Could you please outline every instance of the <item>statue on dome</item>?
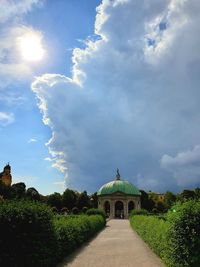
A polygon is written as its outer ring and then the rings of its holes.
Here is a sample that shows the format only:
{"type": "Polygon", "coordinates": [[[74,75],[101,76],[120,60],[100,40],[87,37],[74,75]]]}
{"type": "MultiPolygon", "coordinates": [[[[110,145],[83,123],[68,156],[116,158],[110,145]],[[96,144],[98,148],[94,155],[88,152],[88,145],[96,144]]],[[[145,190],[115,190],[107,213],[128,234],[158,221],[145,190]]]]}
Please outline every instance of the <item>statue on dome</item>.
{"type": "Polygon", "coordinates": [[[116,180],[120,180],[120,175],[118,167],[117,169],[116,180]]]}

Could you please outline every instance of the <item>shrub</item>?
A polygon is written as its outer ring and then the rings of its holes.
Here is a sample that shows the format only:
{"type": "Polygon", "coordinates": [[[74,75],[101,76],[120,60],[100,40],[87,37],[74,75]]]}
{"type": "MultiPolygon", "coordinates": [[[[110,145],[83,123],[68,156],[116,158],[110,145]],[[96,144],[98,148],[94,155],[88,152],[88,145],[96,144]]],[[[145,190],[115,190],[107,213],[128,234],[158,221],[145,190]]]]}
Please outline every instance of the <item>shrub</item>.
{"type": "Polygon", "coordinates": [[[168,212],[167,216],[146,216],[142,215],[138,216],[131,216],[130,219],[131,224],[138,233],[150,246],[165,262],[167,266],[174,267],[200,267],[200,200],[191,200],[183,203],[179,203],[172,207],[171,211],[168,212]]]}
{"type": "Polygon", "coordinates": [[[0,266],[18,266],[22,267],[33,266],[53,266],[56,260],[55,258],[57,247],[54,230],[52,222],[53,214],[51,210],[45,205],[40,203],[27,201],[18,201],[16,202],[12,201],[1,203],[0,208],[0,257],[0,266]]]}
{"type": "Polygon", "coordinates": [[[82,210],[83,213],[86,213],[88,209],[87,207],[83,207],[82,210]]]}
{"type": "Polygon", "coordinates": [[[144,209],[137,210],[133,209],[135,210],[132,210],[130,216],[139,215],[147,215],[150,213],[148,211],[144,209]]]}
{"type": "Polygon", "coordinates": [[[89,216],[83,215],[79,215],[77,216],[56,216],[54,219],[54,225],[57,238],[59,246],[59,257],[61,258],[66,255],[85,241],[89,239],[91,237],[97,232],[104,227],[105,223],[105,221],[102,217],[102,216],[97,215],[89,216]]]}
{"type": "Polygon", "coordinates": [[[61,210],[61,213],[67,215],[65,214],[69,214],[69,210],[65,207],[64,206],[61,210]]]}
{"type": "Polygon", "coordinates": [[[130,221],[131,225],[136,231],[149,245],[155,252],[157,254],[163,259],[165,260],[165,256],[167,248],[166,237],[168,229],[168,223],[163,220],[161,220],[155,216],[149,216],[142,215],[138,216],[134,216],[130,217],[130,221]]]}
{"type": "Polygon", "coordinates": [[[169,257],[168,264],[169,266],[184,267],[186,266],[191,267],[200,267],[200,201],[191,200],[182,204],[176,204],[168,214],[167,218],[169,222],[170,227],[169,228],[168,236],[169,242],[169,252],[168,250],[169,257]]]}
{"type": "Polygon", "coordinates": [[[74,214],[78,214],[79,212],[78,208],[77,207],[73,207],[72,210],[73,215],[74,214]]]}
{"type": "Polygon", "coordinates": [[[91,215],[100,215],[105,219],[106,219],[106,215],[104,211],[100,209],[97,209],[94,208],[87,210],[86,214],[90,216],[91,215]]]}

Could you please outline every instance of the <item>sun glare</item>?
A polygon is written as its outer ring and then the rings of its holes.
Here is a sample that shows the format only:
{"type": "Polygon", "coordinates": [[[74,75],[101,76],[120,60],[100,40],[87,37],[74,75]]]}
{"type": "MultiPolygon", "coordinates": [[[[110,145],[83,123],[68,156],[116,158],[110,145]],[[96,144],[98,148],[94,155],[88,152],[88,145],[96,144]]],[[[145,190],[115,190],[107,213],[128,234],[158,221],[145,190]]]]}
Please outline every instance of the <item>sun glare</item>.
{"type": "Polygon", "coordinates": [[[18,38],[18,45],[22,58],[27,61],[40,61],[44,57],[45,51],[43,47],[42,46],[42,36],[36,33],[28,33],[18,38]]]}

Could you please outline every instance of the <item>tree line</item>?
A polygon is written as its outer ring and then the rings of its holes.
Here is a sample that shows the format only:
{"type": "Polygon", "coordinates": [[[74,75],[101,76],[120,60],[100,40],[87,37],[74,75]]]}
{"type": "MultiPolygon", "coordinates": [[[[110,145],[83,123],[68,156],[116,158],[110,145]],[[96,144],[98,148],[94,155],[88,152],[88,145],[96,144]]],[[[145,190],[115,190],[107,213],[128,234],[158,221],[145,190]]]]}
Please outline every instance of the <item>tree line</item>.
{"type": "Polygon", "coordinates": [[[33,187],[27,188],[26,190],[26,185],[22,182],[16,183],[10,186],[7,186],[0,181],[0,201],[7,200],[16,200],[25,199],[29,200],[40,201],[52,207],[55,211],[62,212],[60,211],[66,212],[70,212],[74,209],[75,212],[82,211],[85,207],[85,209],[90,208],[97,208],[98,206],[97,193],[91,194],[93,195],[88,195],[86,191],[80,192],[72,190],[67,188],[62,194],[56,192],[52,194],[45,196],[41,194],[33,187]]]}
{"type": "MultiPolygon", "coordinates": [[[[27,188],[26,190],[26,185],[22,182],[16,183],[11,186],[7,186],[0,181],[0,201],[7,200],[5,199],[12,200],[26,199],[31,200],[40,201],[52,207],[55,211],[62,212],[72,212],[76,213],[85,209],[98,207],[98,202],[97,191],[91,195],[87,195],[87,191],[80,192],[67,188],[62,194],[55,192],[52,194],[45,196],[41,194],[33,187],[27,188]]],[[[160,200],[159,195],[153,192],[148,193],[143,190],[140,190],[141,194],[141,207],[151,212],[159,213],[161,212],[165,212],[172,207],[173,204],[178,201],[180,202],[184,202],[191,199],[200,199],[200,188],[197,188],[193,190],[186,189],[178,194],[168,191],[164,195],[163,200],[160,200]]]]}
{"type": "Polygon", "coordinates": [[[191,200],[200,199],[200,188],[197,187],[196,189],[192,190],[186,189],[181,192],[182,193],[175,194],[172,192],[168,191],[162,195],[164,196],[163,200],[160,200],[159,195],[153,192],[148,193],[143,190],[140,190],[141,194],[141,204],[142,208],[147,210],[150,212],[165,212],[171,208],[176,202],[180,202],[182,203],[186,201],[191,200]]]}

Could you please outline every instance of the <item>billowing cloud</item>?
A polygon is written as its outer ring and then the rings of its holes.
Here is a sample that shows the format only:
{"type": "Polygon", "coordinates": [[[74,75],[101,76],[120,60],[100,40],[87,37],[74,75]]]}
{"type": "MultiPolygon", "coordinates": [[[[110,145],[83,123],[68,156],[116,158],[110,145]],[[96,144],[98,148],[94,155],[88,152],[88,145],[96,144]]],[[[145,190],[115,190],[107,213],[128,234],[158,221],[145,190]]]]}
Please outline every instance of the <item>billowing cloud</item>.
{"type": "Polygon", "coordinates": [[[200,178],[200,145],[196,145],[193,149],[182,152],[180,152],[175,156],[174,157],[167,155],[163,155],[161,159],[161,167],[172,173],[174,177],[177,181],[178,185],[183,187],[190,186],[196,186],[199,184],[200,178]]]}
{"type": "Polygon", "coordinates": [[[15,121],[14,114],[12,113],[4,112],[0,112],[0,125],[2,126],[6,126],[13,123],[15,121]]]}
{"type": "Polygon", "coordinates": [[[52,136],[47,145],[52,156],[55,167],[60,169],[66,176],[68,184],[80,189],[87,188],[94,191],[103,183],[113,178],[115,169],[119,167],[122,172],[122,177],[126,177],[141,188],[163,191],[167,189],[177,189],[180,183],[164,169],[160,167],[160,158],[166,154],[175,154],[199,143],[200,121],[199,110],[199,73],[200,67],[199,50],[200,42],[199,15],[200,4],[197,0],[133,1],[104,1],[97,9],[95,28],[96,40],[86,40],[86,49],[74,48],[72,60],[73,64],[71,78],[58,74],[45,74],[36,78],[32,85],[32,89],[36,94],[39,100],[39,107],[43,115],[44,124],[51,126],[52,136]]]}

